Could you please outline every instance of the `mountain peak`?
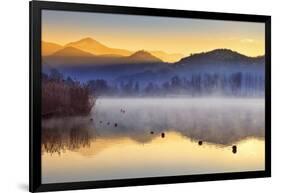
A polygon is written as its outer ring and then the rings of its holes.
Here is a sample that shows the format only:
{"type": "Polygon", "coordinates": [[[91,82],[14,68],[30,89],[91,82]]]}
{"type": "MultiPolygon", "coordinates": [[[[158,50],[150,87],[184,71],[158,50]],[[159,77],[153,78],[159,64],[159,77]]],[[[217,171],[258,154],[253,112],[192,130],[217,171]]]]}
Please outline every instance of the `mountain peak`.
{"type": "Polygon", "coordinates": [[[240,57],[248,57],[244,55],[230,49],[220,48],[219,49],[215,49],[210,51],[197,54],[194,54],[194,56],[197,55],[204,55],[211,56],[215,57],[219,59],[230,59],[240,57]]]}
{"type": "Polygon", "coordinates": [[[128,57],[131,59],[135,60],[139,60],[149,62],[162,62],[162,60],[156,57],[147,51],[143,50],[138,50],[140,51],[137,51],[128,57]]]}
{"type": "Polygon", "coordinates": [[[72,42],[66,45],[67,46],[71,46],[75,47],[77,46],[82,47],[82,46],[86,47],[88,46],[103,47],[107,47],[101,44],[101,43],[90,37],[85,37],[87,38],[84,38],[74,42],[72,42]]]}
{"type": "Polygon", "coordinates": [[[224,57],[231,57],[229,58],[238,57],[248,57],[244,55],[230,49],[217,49],[213,50],[207,53],[212,54],[219,57],[219,56],[224,57]]]}
{"type": "Polygon", "coordinates": [[[181,59],[178,63],[195,62],[199,63],[202,62],[206,63],[213,62],[228,62],[239,61],[243,61],[251,59],[251,57],[246,56],[230,49],[216,49],[211,51],[193,54],[192,54],[189,56],[181,59]]]}
{"type": "Polygon", "coordinates": [[[93,39],[94,38],[88,37],[84,37],[86,38],[83,38],[79,41],[97,41],[93,39]]]}
{"type": "Polygon", "coordinates": [[[143,50],[139,50],[137,51],[130,56],[152,56],[152,54],[151,54],[147,51],[143,50]]]}
{"type": "Polygon", "coordinates": [[[70,44],[65,45],[65,47],[71,46],[87,52],[89,52],[95,55],[104,55],[109,54],[114,55],[127,56],[131,54],[128,50],[118,49],[108,47],[105,45],[101,43],[90,37],[86,37],[77,41],[69,43],[70,44]]]}

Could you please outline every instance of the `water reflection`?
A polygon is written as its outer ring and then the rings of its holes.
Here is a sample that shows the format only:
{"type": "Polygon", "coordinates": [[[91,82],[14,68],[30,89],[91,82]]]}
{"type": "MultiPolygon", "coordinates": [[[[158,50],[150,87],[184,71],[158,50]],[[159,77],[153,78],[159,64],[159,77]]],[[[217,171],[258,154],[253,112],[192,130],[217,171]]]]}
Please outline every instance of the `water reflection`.
{"type": "Polygon", "coordinates": [[[175,132],[167,132],[164,139],[157,135],[148,143],[140,143],[128,137],[124,137],[108,139],[109,138],[98,138],[90,142],[90,146],[80,148],[73,151],[67,150],[62,154],[44,154],[42,158],[42,183],[72,182],[77,181],[103,180],[133,178],[163,176],[213,173],[264,170],[264,141],[251,138],[245,139],[236,143],[238,150],[236,154],[232,154],[232,146],[219,146],[205,142],[200,147],[198,143],[175,132]]]}
{"type": "Polygon", "coordinates": [[[56,153],[60,154],[66,151],[66,150],[75,151],[82,147],[89,147],[91,142],[94,138],[94,129],[89,122],[92,122],[91,118],[87,117],[73,117],[71,118],[63,118],[47,120],[42,120],[42,153],[49,153],[51,154],[56,153]]]}
{"type": "Polygon", "coordinates": [[[55,152],[60,154],[66,150],[75,151],[82,147],[89,147],[91,141],[98,139],[106,139],[111,140],[121,138],[129,138],[141,144],[149,143],[155,138],[160,136],[165,139],[167,132],[174,132],[201,145],[206,142],[214,144],[218,146],[228,146],[244,139],[253,137],[263,139],[264,135],[264,100],[260,99],[161,99],[98,99],[95,110],[93,110],[91,116],[87,117],[64,118],[47,120],[43,120],[42,151],[53,154],[55,152]]]}
{"type": "Polygon", "coordinates": [[[42,183],[50,183],[117,179],[147,177],[229,172],[264,170],[264,158],[265,154],[264,137],[264,99],[208,99],[98,99],[95,108],[88,117],[80,117],[62,118],[42,120],[42,183]]]}

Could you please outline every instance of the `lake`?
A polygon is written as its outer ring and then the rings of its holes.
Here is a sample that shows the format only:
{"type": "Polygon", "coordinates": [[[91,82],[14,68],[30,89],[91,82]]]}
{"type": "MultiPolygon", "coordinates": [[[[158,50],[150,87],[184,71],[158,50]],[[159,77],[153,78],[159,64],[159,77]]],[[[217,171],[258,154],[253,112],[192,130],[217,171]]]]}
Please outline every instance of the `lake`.
{"type": "Polygon", "coordinates": [[[183,175],[261,170],[265,170],[265,145],[264,141],[265,127],[265,108],[264,99],[237,98],[119,98],[99,98],[89,117],[81,117],[63,118],[43,120],[42,125],[42,183],[50,183],[84,181],[135,178],[183,175]],[[236,146],[238,150],[234,151],[232,146],[236,146]]]}

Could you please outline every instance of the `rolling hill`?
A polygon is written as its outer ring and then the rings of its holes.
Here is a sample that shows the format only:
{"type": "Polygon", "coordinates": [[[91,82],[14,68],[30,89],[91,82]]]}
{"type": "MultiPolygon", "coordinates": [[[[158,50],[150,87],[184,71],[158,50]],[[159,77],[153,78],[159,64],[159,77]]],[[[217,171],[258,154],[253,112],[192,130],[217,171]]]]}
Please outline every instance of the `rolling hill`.
{"type": "Polygon", "coordinates": [[[139,61],[149,63],[158,63],[163,62],[163,61],[150,53],[146,51],[142,50],[138,51],[127,57],[126,60],[129,62],[138,63],[139,61]]]}
{"type": "Polygon", "coordinates": [[[243,63],[254,64],[252,63],[262,62],[263,59],[264,61],[264,56],[254,57],[249,57],[245,55],[239,53],[235,51],[233,51],[229,49],[216,49],[211,51],[194,54],[192,54],[189,56],[181,59],[179,62],[175,63],[176,65],[180,65],[182,66],[195,63],[196,64],[223,64],[235,63],[239,64],[243,63]]]}
{"type": "Polygon", "coordinates": [[[59,50],[51,55],[51,56],[56,57],[93,57],[94,55],[88,52],[83,51],[79,49],[72,47],[64,47],[63,49],[59,50]]]}
{"type": "Polygon", "coordinates": [[[66,44],[65,47],[69,47],[70,46],[84,51],[89,52],[95,55],[113,55],[128,56],[132,54],[133,53],[129,51],[124,49],[120,49],[112,48],[108,47],[97,41],[93,39],[88,37],[77,41],[66,44]]]}
{"type": "Polygon", "coordinates": [[[161,66],[157,69],[145,69],[136,73],[118,77],[117,81],[121,82],[132,81],[146,82],[149,81],[157,82],[162,82],[175,76],[184,77],[187,79],[194,75],[199,76],[208,74],[211,75],[215,74],[223,76],[227,76],[231,74],[241,72],[250,74],[254,74],[264,76],[264,71],[265,65],[264,56],[254,57],[249,57],[228,49],[217,49],[208,52],[204,52],[196,54],[193,54],[180,60],[172,65],[161,66]]]}
{"type": "Polygon", "coordinates": [[[118,65],[139,64],[146,64],[163,63],[162,60],[145,51],[138,51],[134,53],[129,56],[104,55],[94,55],[91,53],[72,47],[65,47],[51,55],[43,57],[43,61],[45,65],[52,67],[75,67],[91,66],[114,65],[118,65]]]}
{"type": "MultiPolygon", "coordinates": [[[[114,57],[116,58],[126,56],[130,56],[135,53],[134,51],[124,50],[126,49],[111,48],[103,44],[92,38],[87,37],[89,38],[84,38],[80,40],[68,43],[63,46],[60,45],[55,43],[48,42],[42,41],[42,56],[49,56],[62,49],[69,47],[75,48],[85,52],[91,53],[91,54],[104,57],[114,57]]],[[[170,54],[163,51],[157,50],[159,51],[155,51],[151,50],[153,51],[146,51],[148,52],[152,55],[162,60],[162,61],[171,63],[179,61],[183,56],[182,54],[174,53],[170,54]]]]}
{"type": "Polygon", "coordinates": [[[54,53],[63,48],[63,46],[61,46],[61,45],[49,42],[42,41],[42,56],[46,56],[54,54],[54,53]]]}

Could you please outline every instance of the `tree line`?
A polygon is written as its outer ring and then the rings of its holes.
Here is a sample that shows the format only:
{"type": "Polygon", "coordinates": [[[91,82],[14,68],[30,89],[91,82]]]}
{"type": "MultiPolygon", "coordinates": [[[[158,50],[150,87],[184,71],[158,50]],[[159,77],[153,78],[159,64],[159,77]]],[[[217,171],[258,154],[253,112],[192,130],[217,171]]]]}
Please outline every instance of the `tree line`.
{"type": "Polygon", "coordinates": [[[83,94],[82,90],[84,90],[85,97],[89,95],[97,97],[100,96],[161,96],[182,95],[194,97],[199,96],[219,95],[226,96],[244,96],[255,97],[264,96],[264,76],[255,73],[245,72],[246,73],[238,72],[228,74],[214,73],[199,73],[184,77],[181,77],[176,75],[164,81],[136,80],[130,79],[116,82],[108,81],[104,79],[95,79],[82,83],[69,77],[64,78],[63,74],[56,70],[52,70],[48,75],[43,73],[43,80],[47,78],[48,81],[55,82],[62,82],[69,87],[78,88],[83,89],[80,91],[75,91],[76,94],[80,93],[78,98],[82,98],[83,94]]]}
{"type": "Polygon", "coordinates": [[[163,82],[149,81],[136,81],[132,80],[122,81],[115,83],[111,83],[103,79],[91,80],[86,83],[92,91],[99,95],[118,96],[163,96],[176,95],[199,96],[211,95],[236,96],[264,96],[264,76],[259,75],[251,73],[244,73],[238,72],[227,75],[223,75],[215,73],[211,74],[194,74],[189,77],[185,77],[173,76],[168,80],[163,82]]]}

